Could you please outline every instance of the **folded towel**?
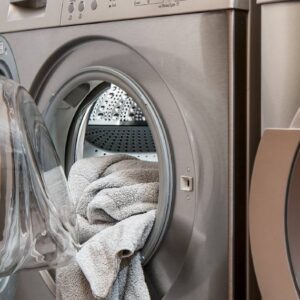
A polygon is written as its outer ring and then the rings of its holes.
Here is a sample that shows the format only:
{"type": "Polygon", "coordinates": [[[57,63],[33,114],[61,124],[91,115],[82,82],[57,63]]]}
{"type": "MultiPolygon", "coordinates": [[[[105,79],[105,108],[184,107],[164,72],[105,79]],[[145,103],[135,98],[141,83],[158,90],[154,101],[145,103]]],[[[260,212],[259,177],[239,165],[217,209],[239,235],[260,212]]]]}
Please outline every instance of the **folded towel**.
{"type": "MultiPolygon", "coordinates": [[[[141,294],[148,294],[148,290],[144,280],[143,272],[141,267],[141,263],[139,260],[140,269],[136,265],[137,261],[133,264],[136,271],[140,270],[138,274],[134,274],[135,280],[139,282],[139,286],[128,289],[128,285],[134,283],[132,278],[129,283],[124,276],[130,271],[132,275],[134,270],[131,270],[129,258],[133,256],[136,251],[142,249],[151,230],[155,219],[155,211],[153,210],[143,214],[133,216],[122,221],[111,227],[104,230],[97,234],[84,244],[80,251],[76,254],[76,259],[80,267],[90,284],[93,294],[96,298],[105,299],[110,295],[117,293],[113,290],[117,288],[119,295],[125,295],[125,290],[129,293],[137,293],[136,289],[139,289],[141,294]],[[128,272],[120,272],[121,263],[124,258],[128,270],[128,272]],[[118,282],[115,287],[112,286],[117,278],[118,282]],[[126,284],[122,284],[125,280],[126,284]]],[[[131,294],[131,299],[140,299],[131,294]]],[[[124,299],[123,296],[116,299],[124,299]]]]}

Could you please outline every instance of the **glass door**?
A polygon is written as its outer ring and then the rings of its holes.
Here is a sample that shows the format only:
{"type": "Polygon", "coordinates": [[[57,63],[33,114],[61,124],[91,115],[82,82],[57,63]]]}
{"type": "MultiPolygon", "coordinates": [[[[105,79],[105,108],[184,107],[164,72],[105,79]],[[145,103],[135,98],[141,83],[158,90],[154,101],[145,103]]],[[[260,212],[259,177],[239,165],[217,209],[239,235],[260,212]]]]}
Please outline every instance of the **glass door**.
{"type": "Polygon", "coordinates": [[[75,216],[64,172],[47,129],[34,101],[23,87],[13,81],[0,76],[0,182],[1,186],[0,193],[0,277],[7,276],[21,269],[37,269],[52,268],[67,263],[74,255],[76,251],[76,243],[74,234],[75,216]]]}

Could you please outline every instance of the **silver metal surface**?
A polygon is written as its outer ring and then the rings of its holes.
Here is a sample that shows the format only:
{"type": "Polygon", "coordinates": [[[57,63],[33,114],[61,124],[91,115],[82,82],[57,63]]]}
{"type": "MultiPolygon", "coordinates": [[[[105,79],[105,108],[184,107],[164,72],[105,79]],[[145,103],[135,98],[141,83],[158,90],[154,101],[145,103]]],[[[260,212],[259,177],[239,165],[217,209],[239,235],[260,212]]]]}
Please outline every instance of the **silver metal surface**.
{"type": "MultiPolygon", "coordinates": [[[[157,219],[150,236],[142,252],[144,262],[149,261],[159,246],[167,227],[173,203],[173,185],[174,187],[173,161],[171,157],[171,152],[166,132],[158,113],[153,105],[151,98],[146,94],[141,86],[126,74],[114,68],[104,67],[91,67],[82,69],[77,75],[74,71],[70,80],[63,84],[59,81],[56,81],[58,74],[66,69],[65,62],[56,71],[53,77],[54,82],[58,85],[58,89],[50,106],[45,114],[46,120],[52,134],[53,140],[57,147],[61,149],[60,154],[66,154],[66,156],[61,156],[62,160],[67,162],[66,171],[74,163],[76,159],[82,159],[86,153],[85,148],[84,135],[87,117],[86,110],[90,109],[91,102],[95,101],[99,94],[103,92],[103,82],[106,90],[111,82],[120,87],[134,98],[137,104],[143,111],[154,136],[159,164],[160,178],[160,186],[157,213],[157,219]],[[91,86],[91,82],[97,82],[102,82],[96,88],[90,91],[81,101],[77,103],[77,111],[66,118],[66,114],[61,114],[60,108],[65,106],[66,102],[71,100],[69,96],[65,97],[61,95],[74,95],[73,91],[78,86],[87,85],[91,86]],[[62,137],[61,127],[67,127],[71,126],[67,136],[64,136],[63,142],[58,142],[57,136],[62,137]],[[53,131],[53,124],[58,132],[53,131]],[[81,152],[83,156],[78,156],[81,152]]],[[[115,130],[120,130],[118,126],[115,130]]]]}
{"type": "MultiPolygon", "coordinates": [[[[79,155],[81,154],[78,153],[76,157],[88,157],[95,156],[97,157],[111,155],[115,154],[115,152],[112,152],[101,149],[97,147],[96,147],[88,142],[85,142],[84,147],[84,154],[79,155]]],[[[158,161],[158,157],[156,153],[150,152],[126,152],[126,154],[137,158],[142,160],[149,161],[157,162],[158,161]]]]}
{"type": "Polygon", "coordinates": [[[300,176],[300,156],[299,145],[298,143],[296,154],[294,157],[294,163],[291,169],[288,187],[287,189],[286,206],[286,242],[288,251],[289,259],[289,264],[293,279],[294,286],[297,291],[298,297],[300,297],[300,240],[299,233],[300,221],[299,217],[300,205],[299,199],[300,197],[299,180],[300,176]]]}
{"type": "Polygon", "coordinates": [[[147,125],[146,119],[142,111],[128,94],[120,88],[115,85],[111,85],[109,89],[103,93],[98,96],[100,97],[96,101],[90,114],[88,125],[147,125]]]}
{"type": "Polygon", "coordinates": [[[261,149],[257,157],[256,170],[253,176],[253,192],[250,200],[250,217],[251,243],[255,267],[259,285],[264,299],[299,299],[299,293],[296,288],[299,275],[299,245],[297,220],[299,220],[299,214],[298,201],[294,199],[299,190],[299,159],[296,155],[299,148],[299,132],[295,130],[274,129],[281,128],[296,127],[300,124],[297,112],[300,106],[299,80],[300,80],[299,64],[300,54],[299,23],[300,1],[258,1],[262,4],[261,9],[262,13],[261,18],[262,22],[261,39],[262,43],[261,68],[262,131],[269,128],[273,129],[266,132],[266,136],[262,141],[261,149]],[[275,231],[276,235],[269,234],[275,231]]]}
{"type": "MultiPolygon", "coordinates": [[[[48,300],[54,300],[55,298],[54,294],[51,291],[47,285],[49,282],[45,283],[42,277],[38,271],[23,271],[15,275],[15,296],[12,300],[41,300],[39,299],[48,300]]],[[[2,299],[5,300],[7,299],[2,299]]]]}
{"type": "Polygon", "coordinates": [[[79,24],[108,21],[148,17],[189,13],[196,12],[201,12],[230,9],[248,10],[249,4],[248,0],[188,0],[159,0],[155,1],[141,0],[118,0],[110,1],[87,0],[80,1],[70,0],[65,0],[47,1],[47,6],[38,9],[34,8],[26,8],[9,3],[11,0],[2,0],[0,15],[0,33],[30,29],[53,27],[64,25],[79,24]],[[95,1],[97,4],[95,9],[95,1]]]}
{"type": "Polygon", "coordinates": [[[80,13],[78,5],[73,0],[75,9],[71,14],[69,8],[70,4],[70,0],[63,0],[63,4],[61,22],[62,25],[77,24],[104,21],[126,19],[131,18],[150,17],[162,15],[169,15],[196,12],[217,10],[236,9],[247,10],[249,5],[248,0],[200,0],[155,0],[157,1],[149,0],[115,0],[112,2],[99,1],[96,11],[92,9],[91,4],[92,0],[85,0],[86,7],[85,10],[80,13]]]}
{"type": "MultiPolygon", "coordinates": [[[[236,102],[244,103],[243,94],[239,92],[246,89],[243,81],[237,80],[234,91],[228,92],[232,85],[231,79],[236,78],[239,68],[245,71],[243,63],[236,65],[233,54],[239,51],[229,37],[233,37],[242,28],[241,35],[245,38],[244,30],[247,16],[244,12],[218,12],[115,22],[72,27],[45,29],[5,35],[12,47],[18,65],[21,81],[38,101],[39,107],[45,117],[60,155],[64,159],[67,134],[70,124],[66,124],[68,117],[76,113],[76,104],[69,102],[62,102],[59,113],[47,119],[52,113],[47,110],[57,96],[56,92],[60,89],[62,84],[86,67],[95,66],[107,66],[120,70],[135,80],[146,91],[159,115],[167,132],[175,172],[174,203],[166,234],[156,254],[144,269],[153,299],[224,299],[229,293],[229,272],[236,272],[228,264],[234,259],[228,255],[228,248],[235,238],[234,233],[229,237],[228,231],[229,221],[229,207],[235,199],[231,178],[238,160],[239,147],[228,162],[229,150],[237,147],[238,138],[233,141],[233,132],[240,123],[227,113],[236,102]],[[194,177],[194,190],[190,192],[180,190],[180,176],[194,177]],[[230,13],[240,15],[235,24],[229,27],[230,13]],[[63,116],[66,121],[63,126],[55,121],[63,116]],[[38,50],[31,45],[39,45],[38,50]]],[[[230,218],[235,218],[234,214],[230,213],[230,218]]]]}
{"type": "Polygon", "coordinates": [[[86,111],[82,120],[80,120],[81,124],[78,135],[76,150],[76,160],[85,157],[111,155],[117,153],[124,153],[148,161],[157,161],[158,159],[151,131],[144,115],[141,109],[135,101],[123,90],[117,86],[112,84],[110,87],[100,91],[95,100],[86,111]]]}
{"type": "Polygon", "coordinates": [[[299,108],[296,113],[291,123],[290,128],[300,128],[300,108],[299,108]]]}
{"type": "Polygon", "coordinates": [[[299,229],[299,201],[300,191],[299,186],[300,166],[299,153],[300,131],[292,129],[270,129],[265,131],[260,144],[255,163],[251,185],[250,198],[250,212],[249,217],[251,245],[254,260],[254,264],[259,284],[263,299],[270,300],[280,300],[284,299],[295,300],[299,300],[299,275],[300,267],[299,252],[300,248],[299,229]]]}
{"type": "Polygon", "coordinates": [[[1,0],[0,21],[0,33],[7,31],[25,30],[26,29],[40,28],[58,26],[60,23],[60,13],[62,5],[62,0],[51,1],[47,1],[47,7],[39,9],[30,9],[13,5],[14,4],[10,4],[10,0],[1,0]]]}

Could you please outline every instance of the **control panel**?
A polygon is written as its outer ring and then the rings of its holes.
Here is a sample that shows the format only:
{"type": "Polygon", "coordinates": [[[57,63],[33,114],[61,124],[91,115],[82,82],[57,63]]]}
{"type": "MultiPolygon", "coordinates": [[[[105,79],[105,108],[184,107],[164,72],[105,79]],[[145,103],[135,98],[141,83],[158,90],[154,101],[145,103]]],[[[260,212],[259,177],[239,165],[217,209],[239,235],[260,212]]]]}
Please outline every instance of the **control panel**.
{"type": "Polygon", "coordinates": [[[55,27],[68,25],[99,22],[139,18],[166,15],[211,11],[216,10],[233,9],[248,10],[249,0],[0,0],[1,4],[0,15],[0,33],[50,27],[55,27]]]}
{"type": "Polygon", "coordinates": [[[61,21],[61,25],[87,23],[107,21],[127,19],[165,15],[213,10],[218,9],[236,8],[234,6],[239,3],[241,9],[247,9],[248,1],[241,0],[237,1],[223,0],[219,1],[209,0],[64,0],[61,21]]]}

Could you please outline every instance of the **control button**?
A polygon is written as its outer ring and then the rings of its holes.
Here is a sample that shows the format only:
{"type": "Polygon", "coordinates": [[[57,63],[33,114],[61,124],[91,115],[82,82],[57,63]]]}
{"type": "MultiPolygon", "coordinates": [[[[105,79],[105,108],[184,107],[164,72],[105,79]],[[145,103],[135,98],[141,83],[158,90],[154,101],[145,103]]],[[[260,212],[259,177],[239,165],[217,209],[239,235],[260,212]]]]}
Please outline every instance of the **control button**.
{"type": "Polygon", "coordinates": [[[80,12],[82,12],[84,10],[85,6],[83,1],[81,1],[78,6],[79,13],[80,12]]]}
{"type": "Polygon", "coordinates": [[[72,3],[70,3],[68,7],[68,11],[69,13],[73,13],[74,9],[74,4],[72,3]]]}
{"type": "Polygon", "coordinates": [[[96,10],[98,5],[97,0],[93,0],[91,4],[91,8],[92,10],[96,10]]]}

